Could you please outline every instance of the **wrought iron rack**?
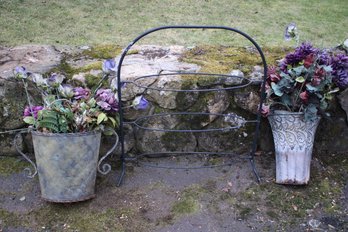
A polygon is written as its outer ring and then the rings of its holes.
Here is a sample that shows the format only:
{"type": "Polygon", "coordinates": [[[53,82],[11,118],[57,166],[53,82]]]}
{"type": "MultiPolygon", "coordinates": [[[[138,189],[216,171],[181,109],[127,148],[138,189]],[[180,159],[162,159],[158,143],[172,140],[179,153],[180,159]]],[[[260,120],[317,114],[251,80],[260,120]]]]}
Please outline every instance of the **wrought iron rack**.
{"type": "MultiPolygon", "coordinates": [[[[253,83],[250,79],[236,76],[216,74],[178,71],[173,73],[166,73],[142,76],[137,78],[130,82],[121,80],[122,72],[122,65],[125,57],[128,53],[132,46],[144,37],[152,33],[163,30],[174,29],[188,29],[195,30],[200,29],[225,30],[236,33],[242,36],[253,44],[257,50],[262,61],[263,69],[263,79],[261,82],[261,100],[259,106],[260,110],[265,94],[265,84],[267,73],[267,64],[263,53],[260,47],[250,36],[243,32],[233,28],[222,26],[163,26],[148,30],[137,37],[124,49],[118,61],[117,74],[118,95],[118,99],[122,99],[122,88],[119,88],[125,84],[123,83],[133,84],[140,88],[149,89],[156,91],[194,92],[202,92],[228,90],[234,90],[246,87],[253,83]],[[227,78],[241,78],[241,84],[233,86],[224,86],[224,88],[214,88],[188,89],[167,89],[142,86],[139,82],[146,78],[160,77],[164,75],[185,75],[218,76],[223,80],[227,78]]],[[[132,122],[128,122],[124,121],[124,111],[122,107],[122,103],[120,100],[120,108],[119,113],[120,125],[119,133],[121,150],[121,154],[120,158],[121,162],[121,172],[118,178],[117,186],[121,185],[125,176],[126,170],[126,162],[132,162],[137,161],[145,156],[154,155],[158,156],[179,155],[192,155],[196,154],[213,155],[236,155],[229,152],[198,152],[200,151],[184,152],[181,151],[177,152],[173,151],[154,153],[139,154],[134,158],[126,154],[125,149],[125,133],[124,128],[125,124],[129,124],[139,129],[157,131],[181,133],[200,133],[216,131],[224,131],[236,130],[248,123],[254,124],[255,128],[253,140],[249,154],[244,156],[244,158],[249,160],[254,174],[258,182],[261,180],[256,169],[254,159],[259,136],[261,115],[259,111],[254,120],[243,120],[239,124],[224,128],[196,129],[169,129],[151,128],[143,125],[143,123],[155,117],[178,116],[205,116],[213,115],[219,117],[226,117],[226,114],[215,114],[203,112],[186,112],[164,113],[149,115],[140,117],[132,122]]],[[[198,167],[174,167],[175,169],[192,169],[222,166],[220,165],[215,165],[205,166],[206,165],[198,167]]],[[[150,167],[167,168],[173,168],[173,167],[161,166],[152,163],[145,165],[150,167]]],[[[225,165],[232,165],[232,163],[222,164],[225,165]]]]}

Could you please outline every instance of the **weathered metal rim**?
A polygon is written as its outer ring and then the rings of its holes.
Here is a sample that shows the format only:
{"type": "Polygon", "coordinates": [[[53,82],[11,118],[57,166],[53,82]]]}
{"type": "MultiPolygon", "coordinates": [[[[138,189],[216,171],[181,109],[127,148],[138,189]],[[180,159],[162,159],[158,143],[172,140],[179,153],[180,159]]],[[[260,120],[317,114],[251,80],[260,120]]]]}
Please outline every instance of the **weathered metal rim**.
{"type": "Polygon", "coordinates": [[[82,132],[70,133],[49,133],[37,131],[31,131],[32,134],[36,136],[51,137],[78,137],[85,136],[96,135],[101,134],[101,131],[97,131],[93,130],[95,131],[82,132]]]}

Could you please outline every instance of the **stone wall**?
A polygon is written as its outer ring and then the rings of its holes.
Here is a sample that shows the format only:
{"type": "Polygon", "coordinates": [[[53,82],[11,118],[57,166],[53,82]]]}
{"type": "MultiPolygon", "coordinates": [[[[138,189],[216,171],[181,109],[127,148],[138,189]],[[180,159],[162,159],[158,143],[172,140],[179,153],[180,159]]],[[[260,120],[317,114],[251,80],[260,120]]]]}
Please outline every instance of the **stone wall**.
{"type": "MultiPolygon", "coordinates": [[[[136,123],[146,128],[185,130],[224,128],[239,124],[233,113],[236,113],[244,119],[253,121],[257,108],[259,99],[257,79],[262,75],[260,67],[256,65],[247,77],[255,79],[255,84],[241,90],[233,91],[228,91],[223,88],[229,85],[235,85],[234,80],[218,79],[208,80],[204,78],[197,80],[187,77],[177,75],[157,76],[138,80],[134,83],[129,83],[122,89],[124,106],[130,106],[132,101],[136,96],[143,95],[150,101],[150,105],[145,111],[135,110],[130,107],[125,109],[125,149],[131,156],[142,152],[147,153],[169,151],[232,151],[240,153],[249,151],[253,139],[254,127],[252,123],[248,123],[239,130],[197,133],[191,132],[181,133],[147,130],[132,126],[137,118],[160,113],[164,116],[151,118],[150,120],[137,120],[136,123]],[[208,88],[215,87],[221,90],[212,92],[183,92],[159,91],[155,89],[187,89],[208,88]],[[182,112],[203,112],[216,114],[215,116],[199,115],[167,115],[167,113],[182,112]],[[230,117],[223,117],[218,114],[230,114],[230,117]],[[150,87],[147,91],[144,87],[150,87]]],[[[45,73],[54,68],[68,66],[70,78],[91,78],[100,74],[100,70],[93,68],[102,61],[98,58],[90,57],[84,51],[91,49],[87,47],[79,48],[44,46],[22,46],[14,48],[0,48],[0,131],[14,130],[26,127],[22,121],[22,111],[27,100],[21,82],[11,78],[13,68],[18,65],[26,66],[29,71],[45,73]]],[[[201,69],[200,65],[179,61],[186,48],[175,46],[167,47],[151,46],[135,46],[124,62],[122,69],[122,77],[124,81],[133,82],[136,77],[159,73],[168,74],[176,70],[180,70],[196,72],[201,69]]],[[[333,116],[331,120],[323,119],[320,124],[316,137],[315,147],[316,151],[346,152],[348,148],[346,141],[348,131],[346,115],[341,106],[347,111],[348,91],[342,93],[337,104],[332,105],[331,112],[333,116]]],[[[272,135],[267,120],[263,118],[259,143],[259,149],[265,151],[273,150],[272,135]]],[[[15,134],[0,134],[0,155],[12,155],[16,154],[13,144],[13,138],[15,134]]],[[[20,148],[27,152],[31,152],[30,136],[24,136],[23,141],[18,141],[20,148]]],[[[105,138],[102,152],[108,147],[112,139],[105,138]]],[[[33,101],[37,100],[35,90],[29,88],[33,101]]],[[[244,75],[239,71],[234,69],[233,74],[244,75]]]]}

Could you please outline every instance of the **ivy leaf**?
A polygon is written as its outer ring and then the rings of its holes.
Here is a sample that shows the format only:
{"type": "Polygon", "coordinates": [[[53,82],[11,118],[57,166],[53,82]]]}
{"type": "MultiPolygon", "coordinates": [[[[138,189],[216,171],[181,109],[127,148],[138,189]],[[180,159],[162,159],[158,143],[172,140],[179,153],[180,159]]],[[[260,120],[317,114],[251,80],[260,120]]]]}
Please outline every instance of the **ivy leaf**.
{"type": "Polygon", "coordinates": [[[32,116],[28,116],[24,118],[23,121],[28,124],[34,125],[35,123],[35,118],[32,116]]]}
{"type": "Polygon", "coordinates": [[[296,82],[302,83],[305,82],[305,78],[302,76],[297,77],[296,80],[295,78],[296,82]]]}
{"type": "Polygon", "coordinates": [[[108,118],[106,114],[104,113],[100,113],[98,116],[97,121],[97,125],[98,125],[103,121],[107,120],[108,118]]]}

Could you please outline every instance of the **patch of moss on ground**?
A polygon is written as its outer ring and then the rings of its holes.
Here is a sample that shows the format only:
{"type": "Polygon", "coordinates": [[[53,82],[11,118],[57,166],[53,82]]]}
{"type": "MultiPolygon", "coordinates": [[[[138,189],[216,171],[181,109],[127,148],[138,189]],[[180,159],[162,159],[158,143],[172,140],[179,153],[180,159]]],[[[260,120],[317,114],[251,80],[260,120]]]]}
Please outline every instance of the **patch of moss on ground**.
{"type": "Polygon", "coordinates": [[[67,204],[63,205],[59,204],[52,204],[33,212],[29,215],[27,215],[30,222],[27,226],[31,228],[34,226],[38,229],[44,229],[44,231],[93,231],[114,231],[116,232],[127,231],[127,226],[123,225],[123,221],[131,217],[135,213],[129,209],[121,209],[117,210],[113,209],[106,209],[102,211],[95,211],[91,209],[86,210],[87,204],[89,203],[81,203],[81,205],[72,204],[72,205],[67,204]]]}
{"type": "Polygon", "coordinates": [[[29,163],[14,157],[0,157],[0,175],[5,176],[7,176],[11,174],[16,173],[22,172],[25,168],[29,167],[29,163]]]}
{"type": "Polygon", "coordinates": [[[0,208],[0,222],[1,220],[0,227],[0,232],[3,226],[5,227],[5,228],[9,226],[14,227],[16,227],[21,226],[26,223],[26,220],[20,216],[14,213],[12,213],[0,208]]]}
{"type": "Polygon", "coordinates": [[[172,205],[172,207],[171,212],[177,217],[181,215],[193,214],[199,211],[200,207],[200,205],[199,200],[203,193],[204,193],[204,189],[200,186],[198,185],[194,185],[187,188],[180,194],[179,200],[172,205]]]}

